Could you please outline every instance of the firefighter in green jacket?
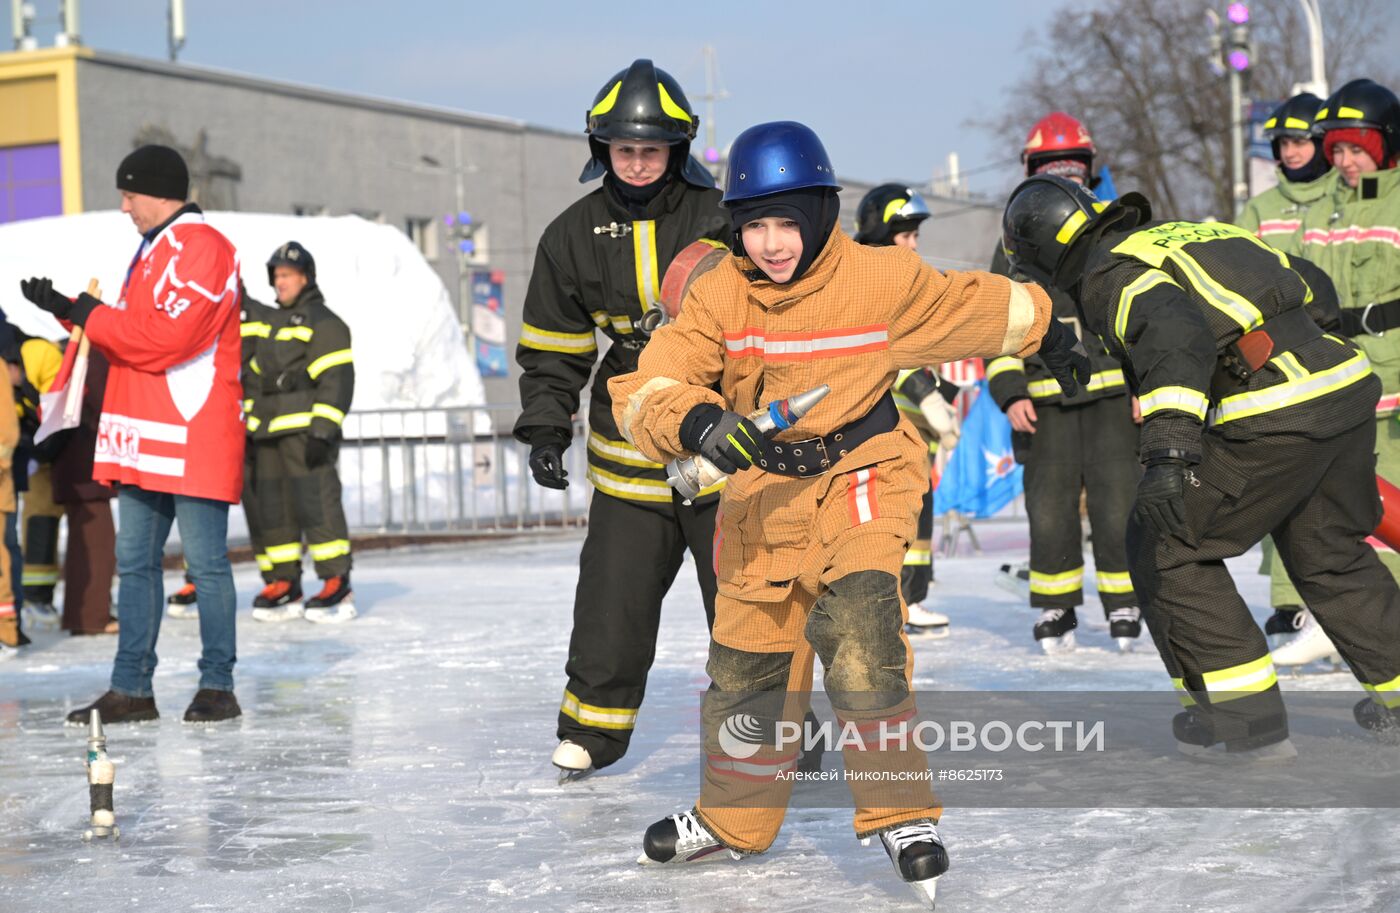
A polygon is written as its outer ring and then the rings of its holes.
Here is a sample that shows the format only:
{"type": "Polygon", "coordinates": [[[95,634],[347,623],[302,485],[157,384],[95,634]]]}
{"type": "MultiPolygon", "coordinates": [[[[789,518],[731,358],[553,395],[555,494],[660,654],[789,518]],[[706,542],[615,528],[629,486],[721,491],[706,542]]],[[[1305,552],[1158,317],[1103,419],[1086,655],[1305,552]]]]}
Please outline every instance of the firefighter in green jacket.
{"type": "MultiPolygon", "coordinates": [[[[1236,222],[1240,227],[1253,232],[1267,244],[1290,255],[1301,255],[1303,245],[1303,219],[1313,206],[1326,206],[1333,174],[1320,137],[1313,134],[1313,124],[1323,101],[1311,93],[1301,93],[1283,103],[1264,123],[1263,134],[1270,141],[1277,168],[1278,184],[1248,200],[1236,222]]],[[[1266,622],[1265,631],[1271,642],[1278,645],[1302,628],[1306,618],[1303,600],[1289,579],[1270,537],[1263,542],[1264,561],[1260,571],[1270,575],[1270,603],[1275,612],[1266,622]]]]}
{"type": "Polygon", "coordinates": [[[731,232],[711,175],[688,152],[699,122],[676,80],[643,58],[606,81],[585,116],[591,157],[579,178],[582,183],[602,177],[602,185],[567,208],[542,233],[528,287],[518,348],[522,410],[513,432],[530,449],[529,466],[538,485],[560,491],[570,484],[563,462],[581,392],[593,374],[587,447],[588,477],[593,485],[587,536],[582,549],[566,672],[567,682],[557,721],[559,744],[552,759],[564,780],[576,779],[619,760],[628,748],[654,655],[662,600],[681,568],[687,550],[692,554],[707,616],[712,622],[716,584],[712,555],[719,484],[686,506],[667,484],[665,469],[628,444],[616,427],[607,383],[612,377],[633,372],[647,338],[638,323],[658,302],[662,278],[675,255],[697,240],[712,239],[721,248],[731,232]],[[599,331],[610,343],[596,372],[599,331]]]}
{"type": "Polygon", "coordinates": [[[316,268],[311,253],[294,240],[279,247],[267,262],[269,281],[277,293],[277,308],[248,301],[242,326],[247,366],[243,378],[250,454],[245,464],[245,498],[256,557],[267,584],[255,599],[253,617],[260,621],[284,621],[302,617],[317,623],[346,622],[357,615],[350,586],[351,550],[336,464],[343,420],[353,398],[354,378],[350,333],[346,323],[328,308],[316,281],[316,268]],[[303,539],[324,587],[316,596],[303,601],[301,586],[303,539]]]}
{"type": "MultiPolygon", "coordinates": [[[[1366,78],[1351,81],[1334,93],[1317,113],[1314,129],[1334,170],[1325,180],[1328,192],[1323,204],[1310,208],[1304,218],[1301,254],[1326,271],[1336,286],[1341,304],[1341,330],[1364,350],[1384,388],[1376,410],[1376,473],[1392,482],[1400,482],[1400,173],[1395,167],[1400,148],[1400,102],[1392,91],[1366,78]]],[[[1319,626],[1309,618],[1295,638],[1276,650],[1274,661],[1282,665],[1300,665],[1339,653],[1319,626]]],[[[1400,580],[1400,555],[1387,549],[1379,552],[1384,565],[1400,580]]]]}

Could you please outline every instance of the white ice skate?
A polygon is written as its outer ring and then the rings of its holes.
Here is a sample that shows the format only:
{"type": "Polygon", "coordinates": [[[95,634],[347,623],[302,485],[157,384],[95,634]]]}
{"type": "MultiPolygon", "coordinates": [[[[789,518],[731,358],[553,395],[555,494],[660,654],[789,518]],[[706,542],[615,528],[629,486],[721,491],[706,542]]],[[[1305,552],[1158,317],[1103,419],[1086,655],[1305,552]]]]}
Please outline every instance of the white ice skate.
{"type": "Polygon", "coordinates": [[[304,606],[303,616],[307,621],[320,624],[335,624],[347,622],[358,616],[353,600],[353,592],[350,586],[348,574],[330,577],[324,581],[322,590],[316,595],[307,600],[304,606]]]}
{"type": "Polygon", "coordinates": [[[561,741],[553,753],[552,762],[559,771],[558,783],[562,784],[582,779],[595,772],[591,756],[585,747],[566,739],[561,741]]]}
{"type": "Polygon", "coordinates": [[[302,618],[304,613],[303,604],[300,600],[281,605],[265,607],[255,607],[251,613],[254,620],[267,623],[281,623],[302,618]]]}
{"type": "Polygon", "coordinates": [[[20,652],[19,648],[10,646],[0,642],[0,663],[17,658],[20,652]]]}
{"type": "Polygon", "coordinates": [[[686,813],[668,816],[650,826],[644,835],[643,852],[638,859],[638,863],[645,865],[691,863],[707,861],[739,860],[740,854],[723,846],[702,824],[695,811],[691,810],[686,813]]]}
{"type": "Polygon", "coordinates": [[[908,606],[908,613],[907,630],[909,634],[920,635],[936,639],[947,638],[950,633],[950,619],[943,613],[927,609],[920,603],[915,603],[908,606]]]}
{"type": "MultiPolygon", "coordinates": [[[[949,859],[936,827],[931,821],[922,821],[890,828],[879,832],[880,839],[899,876],[914,889],[929,910],[934,909],[937,880],[949,869],[949,859]]],[[[870,845],[871,837],[861,839],[862,845],[870,845]]]]}
{"type": "Polygon", "coordinates": [[[1029,598],[1029,565],[1026,561],[1014,564],[1002,564],[995,578],[995,585],[1023,599],[1029,598]]]}
{"type": "Polygon", "coordinates": [[[184,603],[168,602],[166,610],[166,617],[181,620],[198,620],[199,616],[198,604],[193,602],[189,603],[184,603]]]}
{"type": "Polygon", "coordinates": [[[1298,634],[1280,647],[1272,651],[1273,662],[1277,666],[1298,667],[1327,658],[1335,667],[1340,667],[1342,660],[1334,645],[1309,611],[1309,616],[1298,634]]]}
{"type": "Polygon", "coordinates": [[[1290,738],[1286,738],[1280,741],[1256,748],[1243,750],[1230,751],[1224,743],[1216,743],[1210,746],[1204,746],[1178,741],[1177,746],[1179,752],[1195,760],[1219,764],[1252,763],[1280,763],[1296,759],[1298,753],[1290,738]]]}
{"type": "Polygon", "coordinates": [[[60,624],[60,614],[51,602],[42,602],[26,600],[21,610],[24,626],[32,630],[44,629],[49,630],[56,630],[60,624]]]}
{"type": "Polygon", "coordinates": [[[1046,654],[1056,654],[1074,651],[1076,644],[1074,630],[1077,626],[1077,616],[1074,608],[1047,608],[1042,611],[1033,629],[1033,635],[1046,654]]]}

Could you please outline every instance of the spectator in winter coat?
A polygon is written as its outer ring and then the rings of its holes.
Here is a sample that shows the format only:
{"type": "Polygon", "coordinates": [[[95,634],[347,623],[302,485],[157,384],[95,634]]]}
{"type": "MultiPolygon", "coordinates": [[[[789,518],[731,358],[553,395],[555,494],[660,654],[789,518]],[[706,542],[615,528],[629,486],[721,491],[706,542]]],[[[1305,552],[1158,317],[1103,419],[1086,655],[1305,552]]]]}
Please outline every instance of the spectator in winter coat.
{"type": "Polygon", "coordinates": [[[155,647],[163,612],[161,553],[173,523],[178,520],[184,555],[198,591],[202,648],[199,689],[184,715],[186,722],[213,722],[241,715],[233,690],[236,596],[227,551],[228,510],[241,494],[244,438],[241,416],[238,259],[231,242],[206,223],[198,206],[186,202],[190,180],[185,163],[173,148],[145,145],[124,158],[116,173],[122,204],[143,238],[113,307],[83,293],[73,300],[55,291],[49,279],[34,278],[21,283],[25,297],[62,320],[84,327],[91,343],[110,363],[94,460],[94,481],[120,483],[118,551],[120,633],[110,690],[68,719],[83,724],[95,708],[107,724],[158,718],[151,682],[157,661],[155,647]]]}

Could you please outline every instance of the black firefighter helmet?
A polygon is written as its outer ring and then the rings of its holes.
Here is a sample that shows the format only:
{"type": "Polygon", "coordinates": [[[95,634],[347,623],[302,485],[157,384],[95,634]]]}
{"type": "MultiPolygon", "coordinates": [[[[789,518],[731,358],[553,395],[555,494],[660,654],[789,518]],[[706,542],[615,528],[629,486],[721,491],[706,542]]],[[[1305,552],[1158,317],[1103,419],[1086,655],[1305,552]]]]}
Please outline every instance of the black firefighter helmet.
{"type": "Polygon", "coordinates": [[[909,231],[916,231],[922,221],[930,217],[931,213],[923,199],[916,191],[902,184],[886,183],[873,188],[861,200],[857,209],[855,241],[862,244],[877,246],[893,245],[895,235],[909,231]]]}
{"type": "Polygon", "coordinates": [[[602,176],[609,170],[607,145],[614,142],[673,146],[670,167],[688,183],[705,188],[715,187],[713,176],[689,154],[691,141],[696,137],[699,121],[680,86],[670,74],[658,68],[648,59],[638,59],[608,80],[598,92],[585,117],[591,156],[579,178],[582,184],[602,176]]]}
{"type": "Polygon", "coordinates": [[[1315,94],[1305,92],[1294,96],[1286,101],[1276,109],[1264,123],[1262,133],[1271,143],[1273,155],[1276,161],[1281,159],[1279,140],[1284,137],[1307,138],[1313,139],[1317,147],[1317,152],[1321,154],[1321,138],[1313,135],[1313,124],[1316,116],[1323,103],[1315,94]]]}
{"type": "Polygon", "coordinates": [[[1347,83],[1331,96],[1317,113],[1313,128],[1315,135],[1323,136],[1327,131],[1352,128],[1368,128],[1377,130],[1383,139],[1385,162],[1377,163],[1383,168],[1400,153],[1400,99],[1389,89],[1369,79],[1358,79],[1347,83]]]}
{"type": "Polygon", "coordinates": [[[315,262],[310,252],[297,241],[288,241],[276,249],[267,261],[268,283],[272,285],[276,266],[286,266],[300,270],[306,277],[309,285],[316,284],[315,262]]]}
{"type": "Polygon", "coordinates": [[[1078,282],[1087,254],[1085,249],[1076,249],[1076,243],[1090,234],[1090,229],[1102,220],[1131,213],[1133,226],[1146,221],[1151,217],[1150,204],[1138,193],[1127,193],[1111,204],[1100,201],[1086,188],[1078,183],[1055,175],[1041,174],[1026,179],[1012,193],[1003,216],[1002,229],[1003,249],[1013,269],[1038,283],[1069,290],[1078,282]]]}

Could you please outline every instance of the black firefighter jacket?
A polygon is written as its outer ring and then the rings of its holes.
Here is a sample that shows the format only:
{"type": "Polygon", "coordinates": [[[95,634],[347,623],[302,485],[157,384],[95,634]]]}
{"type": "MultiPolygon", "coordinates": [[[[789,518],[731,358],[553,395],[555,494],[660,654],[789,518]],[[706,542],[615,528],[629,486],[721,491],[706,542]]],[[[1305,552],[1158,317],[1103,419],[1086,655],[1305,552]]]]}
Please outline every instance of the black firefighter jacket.
{"type": "Polygon", "coordinates": [[[348,325],[327,307],[319,287],[308,285],[290,307],[267,306],[245,296],[241,332],[243,344],[244,411],[249,434],[257,441],[296,432],[327,440],[337,440],[352,400],[355,379],[348,325]]]}
{"type": "Polygon", "coordinates": [[[515,358],[523,370],[520,382],[522,412],[513,430],[517,439],[532,445],[553,439],[567,446],[572,437],[572,417],[579,409],[581,391],[588,382],[599,353],[595,333],[602,333],[609,344],[593,379],[589,416],[588,453],[589,478],[598,491],[642,505],[671,510],[672,497],[663,466],[648,459],[623,439],[614,422],[608,380],[634,371],[646,338],[635,326],[645,312],[658,302],[662,279],[673,258],[690,243],[703,239],[726,243],[731,233],[719,190],[698,188],[676,179],[641,211],[631,212],[609,185],[609,175],[603,185],[571,205],[546,228],[538,247],[524,305],[523,326],[515,358]]]}

